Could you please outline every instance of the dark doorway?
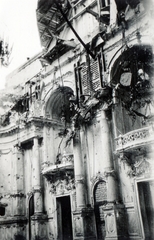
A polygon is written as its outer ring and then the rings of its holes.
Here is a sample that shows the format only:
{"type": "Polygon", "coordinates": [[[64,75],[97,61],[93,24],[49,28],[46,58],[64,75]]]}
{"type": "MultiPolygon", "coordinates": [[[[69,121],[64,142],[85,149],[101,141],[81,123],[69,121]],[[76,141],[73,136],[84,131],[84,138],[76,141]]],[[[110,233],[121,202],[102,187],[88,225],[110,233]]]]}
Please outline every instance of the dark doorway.
{"type": "Polygon", "coordinates": [[[103,207],[104,204],[107,200],[107,196],[106,183],[105,181],[101,181],[97,183],[94,189],[94,208],[96,223],[97,235],[97,239],[100,240],[104,240],[106,235],[105,223],[103,207]]]}
{"type": "Polygon", "coordinates": [[[71,240],[73,239],[72,230],[72,220],[71,211],[70,196],[64,196],[66,197],[61,197],[57,198],[57,209],[58,231],[58,239],[61,240],[71,240]]]}
{"type": "Polygon", "coordinates": [[[138,184],[139,202],[140,206],[141,214],[143,225],[145,237],[146,240],[153,240],[154,238],[154,191],[153,193],[154,185],[154,181],[148,181],[146,182],[139,182],[138,184]]]}

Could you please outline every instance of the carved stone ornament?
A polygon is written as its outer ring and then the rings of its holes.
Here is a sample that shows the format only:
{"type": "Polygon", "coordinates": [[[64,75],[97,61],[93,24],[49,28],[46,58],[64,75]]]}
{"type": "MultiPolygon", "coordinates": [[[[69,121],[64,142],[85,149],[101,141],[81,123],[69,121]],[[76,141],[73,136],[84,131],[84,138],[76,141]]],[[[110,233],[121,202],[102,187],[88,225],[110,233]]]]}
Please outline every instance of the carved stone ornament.
{"type": "Polygon", "coordinates": [[[132,166],[131,170],[127,172],[128,176],[133,177],[137,177],[148,174],[148,175],[152,173],[152,167],[150,163],[150,160],[149,160],[145,158],[144,158],[140,160],[135,162],[132,166]]]}
{"type": "Polygon", "coordinates": [[[40,188],[36,188],[38,189],[33,189],[33,193],[42,193],[42,189],[40,188]]]}
{"type": "Polygon", "coordinates": [[[107,179],[108,176],[112,176],[112,177],[116,178],[116,174],[114,169],[110,169],[112,170],[106,171],[105,170],[104,175],[107,179]]]}
{"type": "Polygon", "coordinates": [[[41,112],[42,108],[41,110],[42,102],[40,100],[36,100],[38,101],[33,102],[33,104],[31,108],[31,112],[33,117],[40,117],[41,116],[41,112]]]}
{"type": "Polygon", "coordinates": [[[105,175],[104,175],[100,172],[98,172],[92,179],[91,177],[91,181],[93,185],[97,182],[101,181],[105,181],[105,175]]]}
{"type": "Polygon", "coordinates": [[[80,237],[83,236],[82,229],[82,222],[81,217],[75,217],[74,220],[75,234],[76,237],[80,237]]]}
{"type": "Polygon", "coordinates": [[[71,176],[68,176],[63,179],[55,181],[57,182],[53,182],[51,183],[50,192],[53,194],[60,194],[60,195],[68,192],[73,190],[74,189],[75,189],[74,177],[73,179],[71,176]]]}
{"type": "Polygon", "coordinates": [[[108,213],[104,216],[107,218],[106,224],[107,234],[111,234],[115,233],[116,229],[116,226],[114,213],[108,213]]]}

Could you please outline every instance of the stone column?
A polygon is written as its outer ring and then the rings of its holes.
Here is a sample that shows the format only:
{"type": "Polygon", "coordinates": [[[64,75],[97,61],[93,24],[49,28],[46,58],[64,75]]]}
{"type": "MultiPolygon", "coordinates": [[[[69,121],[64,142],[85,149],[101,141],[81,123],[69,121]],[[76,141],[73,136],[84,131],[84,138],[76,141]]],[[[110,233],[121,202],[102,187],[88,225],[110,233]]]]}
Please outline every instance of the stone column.
{"type": "Polygon", "coordinates": [[[73,213],[73,223],[74,239],[79,240],[91,239],[92,240],[96,239],[96,236],[95,231],[96,233],[94,218],[94,213],[92,208],[86,206],[85,195],[86,192],[85,183],[86,180],[84,176],[84,165],[82,159],[82,154],[80,130],[79,128],[76,128],[75,131],[76,132],[73,140],[74,164],[75,179],[76,185],[76,198],[77,208],[73,213]]]}
{"type": "Polygon", "coordinates": [[[101,138],[102,146],[101,151],[102,149],[102,159],[104,168],[104,172],[107,182],[107,205],[104,205],[103,209],[104,211],[105,219],[106,235],[105,239],[108,240],[126,239],[125,227],[124,226],[125,222],[124,207],[123,205],[118,203],[118,190],[116,176],[114,170],[111,142],[111,134],[106,115],[106,112],[103,110],[101,110],[100,115],[101,138]]]}
{"type": "Polygon", "coordinates": [[[34,202],[34,214],[31,218],[31,240],[35,240],[36,238],[42,240],[46,239],[47,235],[47,228],[46,226],[47,216],[43,214],[43,202],[42,195],[41,182],[40,173],[41,175],[40,168],[39,147],[38,138],[36,137],[34,137],[33,142],[33,178],[32,185],[33,183],[34,202]]]}
{"type": "Polygon", "coordinates": [[[38,139],[36,136],[33,140],[33,171],[33,183],[34,199],[34,212],[35,214],[39,214],[43,212],[43,208],[42,197],[41,189],[40,174],[40,169],[39,152],[39,148],[38,139]]]}
{"type": "Polygon", "coordinates": [[[84,169],[82,160],[81,147],[80,129],[78,128],[76,128],[76,132],[73,140],[73,144],[74,160],[74,170],[75,174],[76,190],[76,196],[77,208],[81,208],[85,207],[85,199],[84,178],[84,169]]]}
{"type": "Polygon", "coordinates": [[[104,172],[107,178],[107,201],[115,201],[117,198],[116,181],[115,182],[114,172],[114,168],[112,156],[111,141],[111,135],[105,111],[103,110],[102,110],[99,112],[100,124],[101,147],[102,157],[102,161],[104,172]]]}

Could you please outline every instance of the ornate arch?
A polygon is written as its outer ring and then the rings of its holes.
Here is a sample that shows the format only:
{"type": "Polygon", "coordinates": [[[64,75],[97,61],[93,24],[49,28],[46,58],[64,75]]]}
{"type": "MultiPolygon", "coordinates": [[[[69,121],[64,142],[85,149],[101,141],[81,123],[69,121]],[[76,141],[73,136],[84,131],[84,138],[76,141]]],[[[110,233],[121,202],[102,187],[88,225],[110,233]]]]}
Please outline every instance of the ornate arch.
{"type": "Polygon", "coordinates": [[[114,69],[116,64],[118,65],[124,55],[124,54],[128,54],[128,50],[129,51],[133,50],[133,48],[141,48],[147,47],[147,46],[152,48],[153,45],[152,40],[149,36],[145,35],[141,36],[139,34],[139,38],[138,36],[128,39],[127,43],[117,49],[117,50],[111,58],[111,59],[107,67],[107,70],[109,74],[108,79],[108,81],[111,85],[112,87],[112,83],[113,67],[114,69]]]}
{"type": "Polygon", "coordinates": [[[93,207],[94,205],[94,191],[97,184],[101,182],[105,182],[106,184],[106,179],[104,175],[102,173],[98,172],[91,180],[92,184],[91,185],[91,197],[93,207]]]}
{"type": "Polygon", "coordinates": [[[92,190],[93,198],[92,196],[93,201],[93,205],[95,217],[96,221],[97,235],[99,239],[105,239],[106,233],[105,221],[105,217],[103,207],[107,202],[107,186],[105,176],[103,176],[99,171],[98,173],[92,180],[92,190]]]}
{"type": "Polygon", "coordinates": [[[49,90],[44,100],[44,110],[43,108],[44,115],[45,117],[49,117],[49,118],[58,120],[59,119],[65,114],[66,116],[66,120],[68,120],[70,116],[69,117],[70,111],[70,105],[69,98],[73,95],[73,91],[70,87],[64,86],[59,86],[58,88],[54,90],[52,89],[49,90]]]}

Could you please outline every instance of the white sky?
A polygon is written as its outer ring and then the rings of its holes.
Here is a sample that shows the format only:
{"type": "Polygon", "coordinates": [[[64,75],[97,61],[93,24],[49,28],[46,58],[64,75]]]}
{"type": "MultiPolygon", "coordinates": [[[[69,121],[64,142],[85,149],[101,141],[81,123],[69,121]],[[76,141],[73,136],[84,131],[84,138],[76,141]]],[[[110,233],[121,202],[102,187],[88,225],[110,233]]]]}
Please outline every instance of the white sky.
{"type": "Polygon", "coordinates": [[[5,76],[20,66],[27,61],[27,57],[31,58],[36,54],[41,51],[40,41],[37,27],[36,16],[37,0],[0,0],[0,35],[4,35],[8,37],[9,35],[9,42],[13,43],[12,60],[11,64],[6,68],[0,66],[0,89],[4,88],[5,80],[5,76]]]}

